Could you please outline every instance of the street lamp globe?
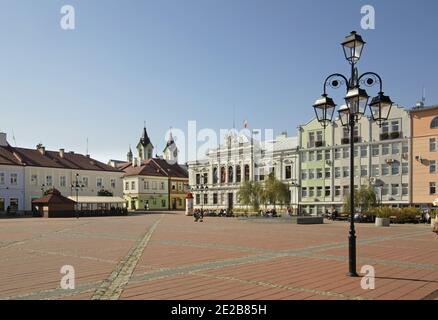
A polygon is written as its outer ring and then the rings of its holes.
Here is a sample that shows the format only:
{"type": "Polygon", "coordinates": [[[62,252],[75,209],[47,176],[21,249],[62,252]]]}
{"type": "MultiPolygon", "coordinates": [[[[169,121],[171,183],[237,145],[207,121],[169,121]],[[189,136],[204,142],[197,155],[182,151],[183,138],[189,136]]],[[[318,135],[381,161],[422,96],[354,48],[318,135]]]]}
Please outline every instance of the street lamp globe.
{"type": "Polygon", "coordinates": [[[382,123],[388,119],[391,108],[393,103],[390,98],[389,96],[385,96],[383,92],[379,92],[377,96],[372,98],[370,105],[371,115],[374,121],[381,127],[382,123]]]}
{"type": "Polygon", "coordinates": [[[344,99],[348,108],[350,111],[351,115],[356,116],[354,117],[358,118],[364,114],[367,106],[368,104],[369,97],[366,91],[363,89],[356,87],[354,88],[349,89],[344,99]]]}
{"type": "Polygon", "coordinates": [[[349,120],[350,112],[348,107],[346,106],[348,105],[342,105],[338,110],[339,118],[341,122],[342,126],[348,126],[349,124],[349,120]]]}
{"type": "Polygon", "coordinates": [[[327,94],[323,94],[321,97],[316,100],[313,106],[317,119],[321,124],[324,128],[328,126],[328,124],[332,121],[333,115],[336,105],[333,100],[333,99],[327,96],[327,94]]]}
{"type": "Polygon", "coordinates": [[[355,32],[357,31],[353,31],[348,35],[346,36],[344,40],[341,44],[343,48],[345,57],[351,64],[356,64],[360,58],[362,53],[363,48],[365,44],[365,43],[360,35],[355,32]]]}

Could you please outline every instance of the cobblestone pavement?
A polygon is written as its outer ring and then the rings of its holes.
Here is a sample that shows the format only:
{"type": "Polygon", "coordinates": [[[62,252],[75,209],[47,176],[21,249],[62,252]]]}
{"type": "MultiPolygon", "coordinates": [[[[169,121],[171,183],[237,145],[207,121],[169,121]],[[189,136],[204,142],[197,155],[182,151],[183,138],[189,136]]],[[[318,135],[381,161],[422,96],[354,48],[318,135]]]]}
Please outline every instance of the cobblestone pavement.
{"type": "Polygon", "coordinates": [[[375,290],[361,289],[362,278],[350,278],[345,275],[348,267],[348,224],[344,222],[327,222],[323,225],[296,225],[283,221],[259,220],[228,218],[206,218],[203,223],[194,223],[192,218],[178,213],[159,213],[144,215],[71,219],[0,219],[0,299],[254,299],[438,299],[438,241],[427,225],[393,225],[389,228],[379,228],[366,224],[357,224],[358,246],[358,273],[364,264],[375,267],[375,290]],[[60,287],[61,269],[66,264],[75,268],[75,289],[65,290],[60,287]]]}

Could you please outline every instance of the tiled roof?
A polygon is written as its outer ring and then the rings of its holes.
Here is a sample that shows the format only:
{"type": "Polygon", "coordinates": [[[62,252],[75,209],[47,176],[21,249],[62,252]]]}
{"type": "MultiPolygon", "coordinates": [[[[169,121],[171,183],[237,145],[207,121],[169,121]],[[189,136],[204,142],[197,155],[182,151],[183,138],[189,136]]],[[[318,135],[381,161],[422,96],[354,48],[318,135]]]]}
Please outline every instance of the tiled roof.
{"type": "Polygon", "coordinates": [[[27,166],[45,167],[67,169],[101,171],[120,172],[120,170],[84,155],[70,152],[65,152],[62,158],[59,151],[46,151],[42,153],[38,150],[34,149],[18,148],[10,146],[5,147],[0,147],[0,164],[7,164],[27,166]]]}
{"type": "Polygon", "coordinates": [[[188,174],[186,170],[177,163],[171,164],[166,161],[166,160],[158,158],[155,158],[143,161],[140,166],[132,166],[132,163],[128,163],[120,169],[125,172],[125,177],[130,176],[142,175],[143,176],[155,176],[181,178],[188,178],[188,174]]]}
{"type": "Polygon", "coordinates": [[[34,204],[75,204],[76,202],[66,197],[62,196],[60,192],[57,190],[53,190],[48,194],[46,195],[41,198],[32,200],[33,205],[34,204]]]}

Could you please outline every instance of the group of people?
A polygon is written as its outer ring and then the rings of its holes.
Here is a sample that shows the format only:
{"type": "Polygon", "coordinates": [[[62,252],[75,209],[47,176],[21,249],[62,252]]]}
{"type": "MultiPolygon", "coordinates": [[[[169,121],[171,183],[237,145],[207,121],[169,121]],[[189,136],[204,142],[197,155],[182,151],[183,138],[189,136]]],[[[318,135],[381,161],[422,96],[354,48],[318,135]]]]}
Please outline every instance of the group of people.
{"type": "Polygon", "coordinates": [[[195,209],[193,215],[194,213],[194,221],[196,222],[200,221],[198,222],[203,222],[204,216],[204,210],[200,209],[195,209]]]}

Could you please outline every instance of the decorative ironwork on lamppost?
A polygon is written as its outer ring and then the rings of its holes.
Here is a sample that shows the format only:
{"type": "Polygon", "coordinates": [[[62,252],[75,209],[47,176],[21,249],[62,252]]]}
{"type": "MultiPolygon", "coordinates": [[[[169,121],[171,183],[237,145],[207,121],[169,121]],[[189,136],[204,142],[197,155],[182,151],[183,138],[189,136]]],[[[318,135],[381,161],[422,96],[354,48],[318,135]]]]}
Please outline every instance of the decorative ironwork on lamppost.
{"type": "Polygon", "coordinates": [[[324,80],[323,93],[321,97],[317,99],[313,106],[317,119],[324,128],[333,123],[333,116],[336,105],[333,99],[328,96],[326,91],[328,87],[335,89],[345,86],[346,90],[345,100],[345,104],[338,109],[338,113],[341,124],[349,129],[350,137],[349,141],[350,145],[350,218],[349,241],[349,276],[357,276],[356,269],[356,236],[354,222],[354,213],[355,209],[354,200],[354,130],[356,124],[365,113],[367,105],[370,107],[371,117],[381,128],[382,123],[387,120],[393,103],[389,97],[384,95],[383,90],[382,79],[377,73],[371,72],[367,72],[359,76],[356,65],[360,59],[365,43],[360,35],[353,31],[341,42],[346,60],[351,64],[351,74],[350,79],[339,73],[335,73],[330,75],[324,80]],[[365,89],[360,88],[361,85],[372,87],[378,83],[380,90],[368,105],[369,97],[365,89]]]}
{"type": "Polygon", "coordinates": [[[77,212],[79,208],[78,198],[78,194],[79,190],[82,190],[85,186],[86,185],[81,184],[79,180],[79,176],[78,172],[75,176],[76,178],[71,185],[71,189],[74,189],[76,192],[76,198],[77,212]]]}

